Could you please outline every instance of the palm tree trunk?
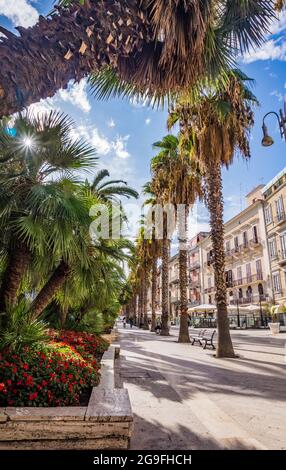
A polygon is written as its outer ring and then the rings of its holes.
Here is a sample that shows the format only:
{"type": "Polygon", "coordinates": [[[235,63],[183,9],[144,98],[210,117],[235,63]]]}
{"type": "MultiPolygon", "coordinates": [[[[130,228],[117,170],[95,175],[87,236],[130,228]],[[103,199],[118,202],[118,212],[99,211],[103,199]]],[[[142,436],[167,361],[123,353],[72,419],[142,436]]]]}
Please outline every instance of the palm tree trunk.
{"type": "Polygon", "coordinates": [[[5,311],[6,307],[10,305],[14,305],[17,300],[17,294],[22,280],[28,268],[31,258],[31,254],[26,244],[21,242],[18,242],[9,257],[8,264],[7,268],[3,276],[3,279],[0,291],[0,310],[1,312],[5,311]]]}
{"type": "Polygon", "coordinates": [[[120,59],[123,59],[142,49],[143,41],[148,41],[152,33],[147,21],[146,14],[138,5],[139,2],[128,1],[120,2],[112,2],[108,0],[86,1],[82,7],[77,2],[68,9],[60,9],[59,13],[47,18],[41,16],[38,23],[30,28],[17,28],[21,36],[17,36],[1,27],[1,33],[5,35],[1,37],[0,48],[0,117],[14,113],[33,103],[38,102],[42,98],[52,97],[61,88],[65,88],[70,80],[78,81],[92,72],[108,65],[119,66],[120,59]]]}
{"type": "Polygon", "coordinates": [[[153,259],[152,265],[152,269],[151,290],[151,298],[152,296],[151,303],[151,332],[155,332],[156,322],[156,307],[157,287],[157,259],[156,255],[153,259]]]}
{"type": "Polygon", "coordinates": [[[70,273],[70,267],[66,263],[66,262],[62,260],[48,281],[45,285],[41,290],[34,301],[31,306],[31,310],[33,318],[38,317],[49,304],[52,300],[55,294],[60,290],[64,283],[67,279],[70,273]]]}
{"type": "Polygon", "coordinates": [[[187,233],[187,215],[185,212],[184,217],[184,221],[179,220],[179,224],[182,224],[184,231],[183,238],[180,237],[179,262],[179,274],[180,296],[180,326],[178,342],[181,343],[190,343],[189,330],[188,324],[187,287],[188,282],[187,267],[187,241],[186,237],[187,233]]]}
{"type": "Polygon", "coordinates": [[[147,310],[148,304],[147,300],[148,298],[148,282],[146,278],[147,278],[147,273],[146,273],[143,285],[143,329],[145,330],[149,330],[148,318],[148,314],[147,310]]]}
{"type": "Polygon", "coordinates": [[[207,202],[210,214],[211,236],[214,254],[214,272],[216,292],[217,316],[218,337],[216,353],[217,357],[235,357],[234,351],[230,334],[227,307],[227,291],[225,275],[225,263],[224,240],[223,211],[222,177],[221,174],[221,164],[210,159],[208,163],[206,178],[207,190],[207,202]]]}
{"type": "MultiPolygon", "coordinates": [[[[161,329],[161,336],[169,336],[169,241],[167,237],[166,227],[164,227],[164,233],[162,243],[162,300],[161,329]]],[[[164,219],[164,225],[167,224],[164,219]]]]}
{"type": "Polygon", "coordinates": [[[139,297],[138,314],[138,327],[140,328],[143,322],[143,282],[144,282],[141,278],[141,281],[139,293],[139,297]]]}

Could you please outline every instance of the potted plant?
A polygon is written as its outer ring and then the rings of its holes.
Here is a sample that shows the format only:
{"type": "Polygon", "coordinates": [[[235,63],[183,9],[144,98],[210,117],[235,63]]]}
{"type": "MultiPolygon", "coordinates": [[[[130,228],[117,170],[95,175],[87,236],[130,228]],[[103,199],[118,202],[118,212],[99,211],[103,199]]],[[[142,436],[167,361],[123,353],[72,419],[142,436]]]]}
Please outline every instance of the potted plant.
{"type": "Polygon", "coordinates": [[[272,306],[270,310],[270,312],[272,319],[271,323],[269,323],[269,326],[271,334],[274,335],[279,334],[280,330],[279,314],[278,312],[280,307],[276,306],[272,306]]]}

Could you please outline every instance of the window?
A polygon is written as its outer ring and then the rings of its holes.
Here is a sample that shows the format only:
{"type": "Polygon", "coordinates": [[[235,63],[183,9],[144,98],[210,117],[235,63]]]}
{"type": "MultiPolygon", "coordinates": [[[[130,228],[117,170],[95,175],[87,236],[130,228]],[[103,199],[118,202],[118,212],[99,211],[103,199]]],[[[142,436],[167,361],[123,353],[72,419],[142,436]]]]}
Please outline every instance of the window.
{"type": "Polygon", "coordinates": [[[277,258],[277,251],[276,240],[277,239],[273,238],[268,241],[270,257],[273,260],[277,258]]]}
{"type": "Polygon", "coordinates": [[[284,207],[283,198],[281,195],[275,202],[277,218],[279,220],[283,220],[285,216],[284,215],[284,207]]]}
{"type": "Polygon", "coordinates": [[[258,243],[258,237],[257,226],[253,226],[252,230],[253,234],[253,241],[254,243],[258,243]]]}
{"type": "Polygon", "coordinates": [[[280,236],[281,252],[282,259],[286,259],[286,233],[284,233],[280,236]]]}
{"type": "Polygon", "coordinates": [[[239,267],[237,269],[237,283],[238,285],[242,283],[242,269],[243,268],[239,267]]]}
{"type": "Polygon", "coordinates": [[[247,264],[246,265],[246,272],[247,282],[252,282],[251,269],[251,264],[249,263],[247,264]]]}
{"type": "Polygon", "coordinates": [[[281,284],[280,273],[278,272],[273,274],[273,284],[274,292],[276,293],[280,293],[281,291],[281,284]]]}
{"type": "Polygon", "coordinates": [[[233,287],[233,275],[232,270],[230,270],[226,272],[226,284],[228,288],[231,287],[233,287]]]}
{"type": "Polygon", "coordinates": [[[227,241],[226,244],[226,253],[229,254],[230,252],[230,241],[227,241]]]}
{"type": "Polygon", "coordinates": [[[238,251],[239,247],[239,243],[238,236],[235,236],[234,239],[234,243],[235,251],[238,251]]]}
{"type": "Polygon", "coordinates": [[[208,288],[211,288],[211,277],[209,277],[208,280],[208,288]]]}
{"type": "Polygon", "coordinates": [[[247,247],[248,243],[248,236],[246,231],[244,232],[243,233],[243,246],[246,247],[247,247]]]}
{"type": "Polygon", "coordinates": [[[259,260],[256,260],[256,266],[257,280],[263,280],[262,267],[261,259],[257,259],[259,260]]]}
{"type": "Polygon", "coordinates": [[[273,219],[272,218],[272,212],[271,205],[267,205],[269,206],[266,206],[264,210],[265,216],[265,221],[267,225],[271,223],[272,223],[273,219]]]}

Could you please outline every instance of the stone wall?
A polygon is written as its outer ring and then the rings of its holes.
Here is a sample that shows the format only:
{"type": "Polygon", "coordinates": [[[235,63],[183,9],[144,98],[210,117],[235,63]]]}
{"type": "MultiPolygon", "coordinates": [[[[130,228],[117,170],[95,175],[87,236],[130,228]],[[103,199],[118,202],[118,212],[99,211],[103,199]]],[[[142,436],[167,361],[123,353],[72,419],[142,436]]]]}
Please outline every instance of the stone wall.
{"type": "Polygon", "coordinates": [[[99,387],[94,387],[87,407],[36,407],[16,408],[12,407],[0,408],[0,449],[124,449],[128,448],[133,426],[133,417],[128,393],[126,389],[116,387],[114,365],[116,356],[119,352],[119,348],[112,344],[103,356],[101,363],[101,381],[99,387]]]}

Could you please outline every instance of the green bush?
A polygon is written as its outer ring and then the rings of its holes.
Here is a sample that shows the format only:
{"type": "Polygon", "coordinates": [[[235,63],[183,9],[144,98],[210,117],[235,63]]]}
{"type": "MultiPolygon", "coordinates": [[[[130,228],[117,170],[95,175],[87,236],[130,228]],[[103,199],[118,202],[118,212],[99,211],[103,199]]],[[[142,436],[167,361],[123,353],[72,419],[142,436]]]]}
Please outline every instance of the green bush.
{"type": "Polygon", "coordinates": [[[48,341],[47,329],[48,325],[41,320],[37,319],[32,319],[29,310],[29,304],[26,300],[22,300],[18,305],[8,310],[6,314],[2,318],[0,333],[0,350],[7,349],[18,352],[27,346],[36,346],[48,341]]]}

